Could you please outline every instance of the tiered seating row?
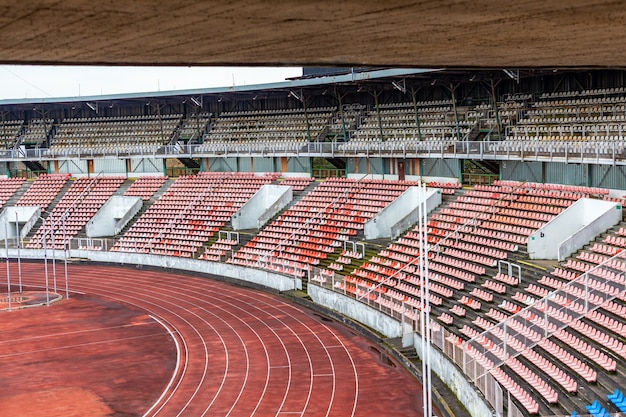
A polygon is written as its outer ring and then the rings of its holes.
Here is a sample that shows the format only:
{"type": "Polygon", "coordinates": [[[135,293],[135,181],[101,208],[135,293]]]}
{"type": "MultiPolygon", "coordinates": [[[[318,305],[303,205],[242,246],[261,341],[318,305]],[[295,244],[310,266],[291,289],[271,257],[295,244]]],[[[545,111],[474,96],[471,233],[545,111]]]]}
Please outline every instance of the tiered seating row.
{"type": "Polygon", "coordinates": [[[207,240],[230,220],[233,214],[264,184],[269,184],[275,180],[276,174],[257,176],[251,173],[214,173],[204,172],[197,175],[179,177],[168,189],[134,224],[116,243],[113,250],[119,251],[149,253],[186,257],[193,257],[207,240]]]}
{"type": "Polygon", "coordinates": [[[124,193],[125,196],[136,196],[141,197],[145,201],[150,200],[154,194],[165,182],[169,178],[166,176],[145,176],[139,178],[134,181],[131,185],[124,193]]]}
{"type": "Polygon", "coordinates": [[[282,180],[278,185],[291,186],[294,192],[298,192],[302,191],[307,187],[313,182],[315,181],[315,177],[310,177],[306,178],[302,177],[289,177],[282,180]]]}
{"type": "Polygon", "coordinates": [[[169,142],[176,127],[180,124],[182,116],[177,114],[166,115],[86,118],[82,119],[71,118],[63,120],[58,126],[50,147],[49,152],[53,154],[64,153],[85,153],[91,151],[101,153],[130,152],[140,151],[153,152],[161,146],[169,142]]]}
{"type": "Polygon", "coordinates": [[[70,178],[70,174],[42,174],[34,181],[18,201],[15,205],[20,206],[39,206],[42,210],[46,210],[49,205],[57,196],[70,178]]]}
{"type": "Polygon", "coordinates": [[[331,178],[321,183],[294,205],[279,216],[261,231],[236,254],[234,258],[240,258],[254,248],[257,261],[263,255],[296,262],[300,268],[306,269],[311,265],[318,265],[329,253],[340,247],[342,242],[353,236],[364,227],[364,223],[401,194],[413,183],[405,181],[352,180],[348,179],[331,178]],[[324,247],[314,244],[310,247],[309,237],[325,239],[324,247]],[[263,242],[267,238],[276,239],[269,244],[263,242]],[[289,250],[290,245],[298,250],[294,253],[289,250]]]}
{"type": "Polygon", "coordinates": [[[64,243],[76,236],[79,232],[121,185],[125,181],[125,177],[104,177],[95,179],[83,178],[75,180],[70,188],[55,206],[51,214],[46,218],[46,222],[37,230],[27,245],[28,248],[42,248],[45,239],[47,247],[60,249],[64,248],[64,243]]]}
{"type": "Polygon", "coordinates": [[[0,179],[0,208],[11,198],[22,185],[24,183],[25,179],[21,177],[12,178],[0,179]]]}

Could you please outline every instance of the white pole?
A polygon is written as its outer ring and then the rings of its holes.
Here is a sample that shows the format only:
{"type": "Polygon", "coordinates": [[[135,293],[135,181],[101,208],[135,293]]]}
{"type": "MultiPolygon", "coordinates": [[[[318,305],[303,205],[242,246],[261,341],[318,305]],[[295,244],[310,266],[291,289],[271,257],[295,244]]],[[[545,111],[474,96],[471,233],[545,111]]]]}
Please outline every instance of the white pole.
{"type": "Polygon", "coordinates": [[[63,235],[64,257],[64,267],[65,281],[65,285],[66,299],[69,299],[68,275],[67,262],[67,251],[66,230],[66,220],[65,215],[62,219],[63,223],[63,235]]]}
{"type": "Polygon", "coordinates": [[[55,232],[53,229],[53,222],[51,219],[50,224],[50,229],[52,248],[52,261],[53,277],[53,281],[54,293],[57,293],[57,286],[56,265],[56,258],[55,254],[56,250],[55,241],[55,232]]]}
{"type": "Polygon", "coordinates": [[[11,295],[10,272],[9,258],[8,245],[8,225],[6,221],[5,222],[5,240],[6,260],[7,276],[8,298],[8,310],[11,311],[12,309],[11,295]]]}
{"type": "Polygon", "coordinates": [[[432,409],[432,386],[431,363],[431,339],[430,316],[429,282],[428,257],[428,253],[429,249],[427,227],[426,228],[427,220],[426,186],[425,183],[421,189],[422,193],[423,211],[423,222],[425,227],[423,231],[424,251],[424,265],[423,269],[425,286],[425,301],[426,305],[425,312],[425,321],[426,351],[424,355],[427,368],[427,416],[429,417],[433,416],[432,409]]]}
{"type": "Polygon", "coordinates": [[[420,333],[422,364],[422,390],[424,417],[432,417],[428,413],[428,397],[427,386],[428,386],[426,366],[426,354],[425,325],[425,311],[426,307],[425,292],[425,284],[424,263],[427,256],[425,253],[425,243],[423,239],[423,232],[426,225],[423,220],[422,205],[421,199],[422,197],[422,186],[421,182],[418,187],[418,200],[417,204],[418,216],[419,261],[420,291],[420,333]]]}
{"type": "Polygon", "coordinates": [[[16,210],[16,231],[17,253],[18,269],[19,289],[20,295],[23,291],[22,286],[22,278],[21,263],[20,242],[21,238],[20,234],[19,223],[18,214],[16,210]]]}
{"type": "Polygon", "coordinates": [[[49,288],[48,271],[47,250],[46,232],[45,223],[45,218],[44,220],[43,227],[43,231],[44,235],[43,235],[44,257],[44,266],[45,276],[46,298],[46,303],[48,307],[50,303],[49,294],[49,288]]]}

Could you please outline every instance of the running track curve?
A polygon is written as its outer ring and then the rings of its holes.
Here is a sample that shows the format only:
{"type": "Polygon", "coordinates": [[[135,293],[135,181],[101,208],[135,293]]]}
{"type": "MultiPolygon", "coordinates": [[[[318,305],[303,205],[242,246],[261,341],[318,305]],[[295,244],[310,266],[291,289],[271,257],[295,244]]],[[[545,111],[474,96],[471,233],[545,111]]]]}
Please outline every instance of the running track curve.
{"type": "MultiPolygon", "coordinates": [[[[144,311],[171,332],[179,352],[178,366],[157,403],[146,405],[145,417],[170,416],[366,416],[381,416],[414,417],[421,416],[421,389],[417,381],[398,365],[390,366],[368,342],[337,323],[326,320],[277,296],[208,279],[179,274],[119,267],[81,264],[69,266],[70,290],[116,301],[144,311]]],[[[22,263],[24,284],[41,285],[43,274],[42,264],[22,263]]]]}

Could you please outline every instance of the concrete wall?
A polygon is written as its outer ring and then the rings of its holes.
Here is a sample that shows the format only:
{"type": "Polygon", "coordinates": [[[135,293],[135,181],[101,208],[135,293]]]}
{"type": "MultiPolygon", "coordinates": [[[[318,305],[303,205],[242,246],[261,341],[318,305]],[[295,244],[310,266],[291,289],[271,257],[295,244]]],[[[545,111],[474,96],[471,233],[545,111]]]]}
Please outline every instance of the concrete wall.
{"type": "Polygon", "coordinates": [[[293,200],[293,191],[291,186],[286,186],[267,184],[261,187],[236,213],[234,213],[231,219],[232,226],[234,230],[252,229],[261,227],[288,204],[293,200]]]}
{"type": "Polygon", "coordinates": [[[619,204],[606,201],[583,198],[576,202],[535,232],[529,236],[527,247],[530,259],[558,259],[562,259],[581,247],[599,234],[621,221],[621,210],[615,207],[619,204]]]}
{"type": "MultiPolygon", "coordinates": [[[[394,239],[398,236],[412,224],[418,221],[418,205],[422,203],[422,196],[419,187],[411,187],[403,193],[364,225],[364,231],[366,239],[390,238],[394,239]]],[[[427,213],[440,205],[442,200],[441,189],[427,189],[425,197],[426,201],[427,213]]]]}
{"type": "MultiPolygon", "coordinates": [[[[367,326],[388,337],[399,337],[403,335],[401,323],[385,314],[360,302],[336,292],[314,285],[308,285],[308,292],[314,302],[351,318],[367,326]]],[[[492,412],[482,396],[478,393],[476,388],[464,375],[442,352],[432,346],[430,347],[431,367],[432,371],[444,381],[468,410],[473,417],[479,417],[492,416],[492,412]]],[[[412,333],[405,335],[412,338],[411,342],[415,347],[420,358],[422,357],[421,342],[419,335],[412,333]]]]}
{"type": "Polygon", "coordinates": [[[582,199],[578,202],[583,202],[583,206],[582,210],[586,213],[591,213],[599,216],[594,219],[590,219],[589,223],[571,236],[560,243],[558,249],[558,260],[561,261],[582,247],[597,236],[620,222],[622,218],[622,208],[620,204],[597,200],[582,199]]]}
{"type": "Polygon", "coordinates": [[[119,233],[128,222],[142,207],[142,201],[140,197],[128,196],[112,196],[98,211],[89,221],[86,226],[86,233],[89,238],[114,236],[119,233]]]}
{"type": "MultiPolygon", "coordinates": [[[[459,401],[464,405],[472,417],[486,417],[494,415],[486,403],[484,399],[477,391],[474,385],[470,383],[463,373],[440,351],[431,345],[430,347],[431,369],[448,387],[456,396],[459,401]]],[[[414,346],[419,357],[423,357],[420,334],[414,334],[414,346]]]]}
{"type": "Polygon", "coordinates": [[[16,220],[18,223],[19,234],[20,239],[24,238],[29,232],[33,226],[38,220],[41,213],[40,207],[36,206],[11,206],[3,209],[2,213],[0,215],[0,240],[3,240],[8,237],[9,239],[14,238],[18,232],[16,229],[16,220]],[[5,229],[5,223],[7,224],[5,229]]]}
{"type": "MultiPolygon", "coordinates": [[[[155,255],[119,252],[76,250],[68,250],[68,257],[86,259],[92,261],[128,265],[142,265],[214,275],[256,284],[280,291],[287,291],[295,289],[302,289],[301,279],[278,274],[272,272],[248,268],[244,266],[173,257],[155,255]]],[[[21,249],[20,257],[31,259],[44,259],[45,255],[49,261],[54,258],[60,263],[63,259],[63,250],[49,251],[41,249],[21,249]]],[[[17,249],[9,249],[9,257],[17,258],[17,249]]]]}
{"type": "Polygon", "coordinates": [[[401,323],[387,315],[358,301],[331,290],[320,287],[316,285],[307,285],[308,293],[314,302],[352,318],[381,333],[388,337],[400,337],[402,333],[401,323]]]}

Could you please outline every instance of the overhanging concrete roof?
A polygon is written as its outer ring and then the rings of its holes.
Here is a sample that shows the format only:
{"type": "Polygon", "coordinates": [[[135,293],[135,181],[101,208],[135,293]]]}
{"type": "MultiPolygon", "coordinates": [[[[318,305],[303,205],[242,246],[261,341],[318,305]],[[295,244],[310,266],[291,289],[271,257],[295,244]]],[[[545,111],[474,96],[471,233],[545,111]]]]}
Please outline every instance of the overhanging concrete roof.
{"type": "Polygon", "coordinates": [[[535,0],[511,2],[496,0],[388,0],[384,1],[358,0],[307,1],[303,0],[234,0],[230,1],[178,0],[133,1],[125,0],[94,1],[90,0],[5,0],[0,5],[0,63],[151,65],[317,65],[447,68],[486,67],[497,68],[566,67],[626,67],[626,8],[620,0],[535,0]]]}

